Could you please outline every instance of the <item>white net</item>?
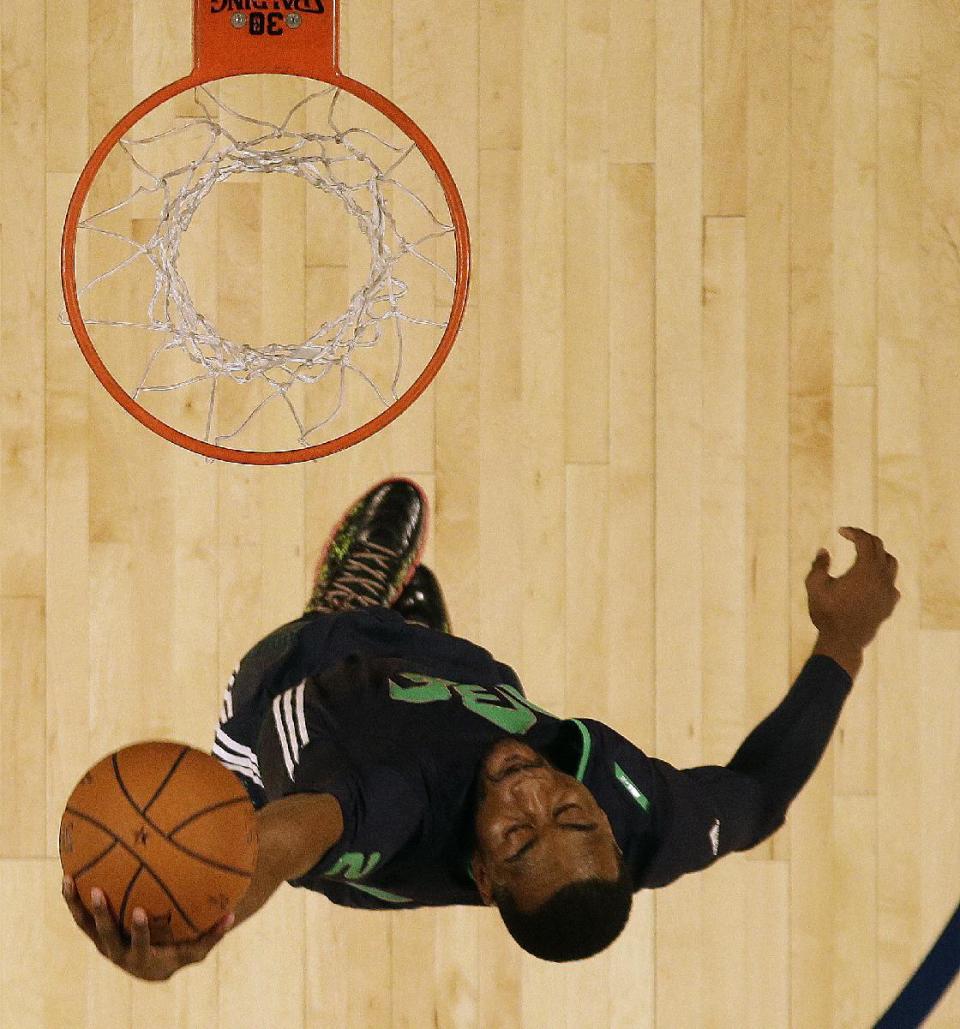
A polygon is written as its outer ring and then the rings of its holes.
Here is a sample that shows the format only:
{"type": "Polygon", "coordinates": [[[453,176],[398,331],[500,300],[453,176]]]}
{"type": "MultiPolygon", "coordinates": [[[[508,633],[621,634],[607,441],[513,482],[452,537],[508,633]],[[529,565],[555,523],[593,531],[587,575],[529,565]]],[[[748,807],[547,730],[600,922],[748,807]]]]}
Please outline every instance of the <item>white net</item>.
{"type": "Polygon", "coordinates": [[[214,445],[272,450],[310,446],[358,426],[399,399],[433,354],[448,323],[454,298],[456,251],[453,221],[440,183],[415,143],[375,109],[333,86],[287,76],[243,76],[198,88],[150,112],[111,152],[91,188],[78,229],[77,292],[84,323],[101,359],[126,392],[168,425],[214,445]],[[275,176],[296,183],[295,192],[268,193],[264,179],[275,176]],[[267,407],[283,409],[283,418],[257,419],[267,407]]]}

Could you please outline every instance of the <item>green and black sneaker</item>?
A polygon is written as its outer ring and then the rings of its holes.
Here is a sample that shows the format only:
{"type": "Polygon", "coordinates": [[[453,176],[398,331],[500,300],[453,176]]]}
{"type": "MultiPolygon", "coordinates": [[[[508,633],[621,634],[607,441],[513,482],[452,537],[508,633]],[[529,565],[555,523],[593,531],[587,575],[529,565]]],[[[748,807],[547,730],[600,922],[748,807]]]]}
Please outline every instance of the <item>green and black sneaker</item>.
{"type": "Polygon", "coordinates": [[[415,573],[427,538],[429,513],[427,497],[419,485],[406,478],[389,478],[374,486],[350,507],[331,534],[317,562],[312,591],[305,612],[333,612],[372,606],[391,607],[415,573]]]}
{"type": "Polygon", "coordinates": [[[425,564],[420,564],[392,607],[409,622],[420,624],[440,632],[451,634],[452,630],[449,616],[441,588],[433,572],[425,564]]]}

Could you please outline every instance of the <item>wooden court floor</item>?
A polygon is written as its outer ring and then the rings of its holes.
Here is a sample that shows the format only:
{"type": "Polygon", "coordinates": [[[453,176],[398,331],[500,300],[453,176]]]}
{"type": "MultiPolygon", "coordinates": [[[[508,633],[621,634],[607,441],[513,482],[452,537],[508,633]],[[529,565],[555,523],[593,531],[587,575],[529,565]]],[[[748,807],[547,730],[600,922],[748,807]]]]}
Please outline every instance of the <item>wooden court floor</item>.
{"type": "MultiPolygon", "coordinates": [[[[0,371],[0,1026],[4,1029],[308,1027],[799,1027],[870,1027],[910,975],[955,907],[960,879],[960,181],[960,0],[343,0],[343,70],[395,100],[429,133],[455,175],[471,222],[474,270],[470,303],[458,341],[435,383],[406,414],[364,443],[315,463],[263,469],[207,462],[143,429],[104,392],[60,320],[59,239],[71,189],[93,146],[127,109],[190,68],[190,0],[77,0],[71,3],[3,1],[0,13],[0,371]],[[818,546],[828,546],[838,575],[854,556],[836,528],[855,524],[879,535],[900,563],[901,602],[872,645],[825,758],[772,840],[659,891],[638,893],[628,930],[607,953],[571,966],[548,966],[519,952],[492,910],[357,913],[288,887],[201,963],[161,985],[136,983],[105,962],[75,927],[60,896],[57,832],[65,799],[84,769],[136,739],[173,738],[209,750],[223,688],[239,657],[264,634],[301,611],[317,550],[345,506],[375,481],[393,474],[415,477],[431,496],[435,523],[425,559],[442,581],[456,630],[515,668],[532,700],[558,714],[599,718],[675,767],[724,762],[791,684],[814,644],[803,581],[818,546]]],[[[269,279],[250,275],[242,294],[251,312],[270,308],[269,279]]],[[[927,1024],[960,1026],[960,991],[955,984],[927,1024]]]]}

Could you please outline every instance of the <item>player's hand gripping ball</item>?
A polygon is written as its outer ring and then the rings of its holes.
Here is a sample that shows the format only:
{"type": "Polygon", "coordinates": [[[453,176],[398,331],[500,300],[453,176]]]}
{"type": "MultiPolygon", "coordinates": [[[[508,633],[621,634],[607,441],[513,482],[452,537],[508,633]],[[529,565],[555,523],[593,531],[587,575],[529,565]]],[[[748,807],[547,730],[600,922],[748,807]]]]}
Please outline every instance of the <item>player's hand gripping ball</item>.
{"type": "Polygon", "coordinates": [[[94,889],[94,915],[91,914],[75,892],[72,879],[64,876],[64,896],[76,923],[93,942],[101,953],[115,964],[137,978],[147,981],[166,981],[181,967],[201,961],[215,944],[220,941],[233,924],[234,916],[230,914],[221,919],[211,931],[191,942],[165,945],[152,941],[145,912],[139,908],[135,909],[130,942],[122,935],[101,891],[94,889]]]}
{"type": "Polygon", "coordinates": [[[63,893],[75,921],[106,957],[140,979],[168,979],[178,967],[201,960],[232,924],[231,912],[247,890],[256,866],[259,842],[254,808],[241,782],[212,756],[181,743],[154,740],[129,746],[102,759],[85,774],[71,794],[61,821],[59,847],[65,881],[63,893]],[[146,916],[142,926],[134,916],[141,912],[146,916]]]}

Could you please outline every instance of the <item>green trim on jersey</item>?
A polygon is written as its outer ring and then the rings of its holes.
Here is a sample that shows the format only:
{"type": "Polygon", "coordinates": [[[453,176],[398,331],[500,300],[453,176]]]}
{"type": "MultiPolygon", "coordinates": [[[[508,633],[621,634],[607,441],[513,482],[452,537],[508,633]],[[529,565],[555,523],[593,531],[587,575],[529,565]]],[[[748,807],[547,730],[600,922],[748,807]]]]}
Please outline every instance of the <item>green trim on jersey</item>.
{"type": "Polygon", "coordinates": [[[644,811],[649,811],[650,807],[650,801],[639,789],[626,774],[619,764],[614,763],[614,773],[617,779],[644,811]]]}
{"type": "Polygon", "coordinates": [[[412,898],[403,897],[371,886],[367,886],[356,882],[346,882],[345,884],[389,903],[404,903],[411,902],[412,898]]]}
{"type": "Polygon", "coordinates": [[[592,740],[587,727],[579,720],[575,718],[570,720],[580,729],[583,739],[583,749],[576,775],[577,780],[582,783],[591,750],[592,744],[592,740]]]}
{"type": "Polygon", "coordinates": [[[394,903],[410,903],[412,899],[354,881],[367,875],[376,867],[381,857],[380,852],[375,852],[368,856],[358,852],[351,852],[341,855],[331,867],[324,873],[324,877],[352,887],[387,902],[394,903]],[[343,879],[337,878],[341,875],[343,879]]]}

